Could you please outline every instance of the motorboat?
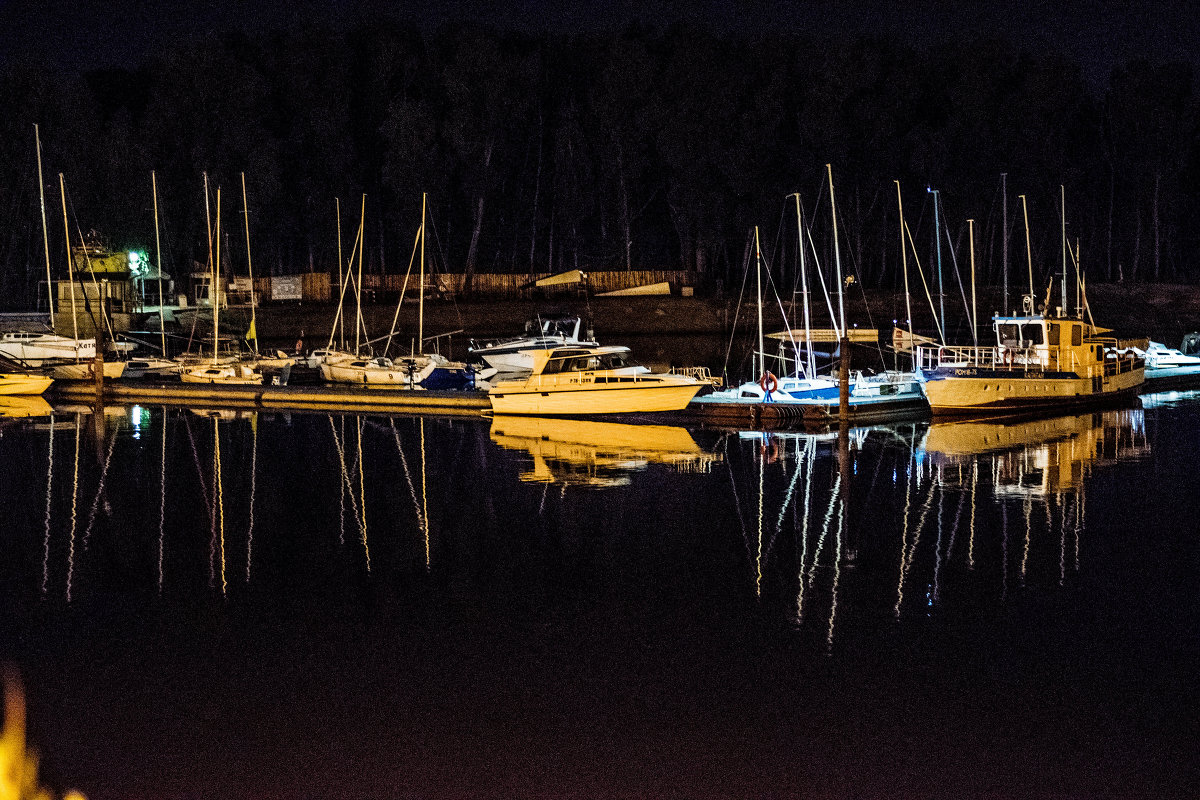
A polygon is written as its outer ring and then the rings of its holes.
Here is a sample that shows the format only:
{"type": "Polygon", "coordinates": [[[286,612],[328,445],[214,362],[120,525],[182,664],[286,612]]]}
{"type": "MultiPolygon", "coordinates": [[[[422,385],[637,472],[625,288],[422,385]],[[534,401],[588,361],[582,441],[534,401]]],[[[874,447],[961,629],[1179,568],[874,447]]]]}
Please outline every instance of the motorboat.
{"type": "Polygon", "coordinates": [[[594,347],[598,344],[585,329],[583,320],[579,315],[560,314],[556,315],[540,315],[527,321],[523,335],[477,343],[472,341],[468,349],[468,361],[481,361],[501,373],[529,373],[533,367],[533,352],[561,346],[573,346],[594,347]]]}
{"type": "Polygon", "coordinates": [[[629,348],[622,346],[595,346],[591,347],[561,347],[534,351],[532,371],[527,377],[494,381],[488,393],[494,413],[501,414],[560,415],[583,415],[670,411],[684,409],[704,384],[694,376],[669,373],[657,373],[628,361],[629,348]]]}
{"type": "Polygon", "coordinates": [[[1164,388],[1167,383],[1180,386],[1200,381],[1200,356],[1186,354],[1179,350],[1155,341],[1149,341],[1145,348],[1131,347],[1125,348],[1123,352],[1142,358],[1145,363],[1145,377],[1147,385],[1164,388]]]}
{"type": "Polygon", "coordinates": [[[383,357],[339,358],[321,363],[319,368],[323,379],[328,382],[367,385],[387,385],[429,389],[464,389],[473,386],[473,370],[463,363],[453,362],[438,354],[427,354],[395,359],[383,357]]]}
{"type": "Polygon", "coordinates": [[[993,316],[994,346],[953,346],[921,345],[916,348],[915,360],[933,415],[1007,413],[1041,410],[1064,409],[1133,397],[1145,381],[1145,360],[1134,354],[1116,349],[1116,340],[1099,335],[1103,332],[1082,319],[1032,312],[1032,300],[1027,296],[1025,314],[993,316]]]}

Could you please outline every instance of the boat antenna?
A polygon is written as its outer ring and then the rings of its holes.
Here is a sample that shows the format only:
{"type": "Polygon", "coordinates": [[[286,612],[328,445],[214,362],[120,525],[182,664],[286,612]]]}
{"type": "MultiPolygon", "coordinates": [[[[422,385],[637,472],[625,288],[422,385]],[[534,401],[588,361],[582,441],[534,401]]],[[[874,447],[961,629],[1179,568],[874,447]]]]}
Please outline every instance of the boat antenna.
{"type": "Polygon", "coordinates": [[[39,192],[44,251],[47,275],[47,291],[50,321],[52,331],[55,325],[54,308],[53,284],[52,280],[45,207],[44,188],[40,142],[40,137],[38,125],[34,123],[38,170],[39,192]]]}

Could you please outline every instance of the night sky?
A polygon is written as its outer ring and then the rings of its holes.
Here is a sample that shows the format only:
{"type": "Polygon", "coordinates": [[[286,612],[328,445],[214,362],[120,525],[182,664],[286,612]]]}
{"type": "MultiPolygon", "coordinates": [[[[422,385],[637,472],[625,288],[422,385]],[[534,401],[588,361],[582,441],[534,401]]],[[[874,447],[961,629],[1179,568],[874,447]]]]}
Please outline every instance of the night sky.
{"type": "Polygon", "coordinates": [[[385,13],[430,28],[455,20],[479,20],[503,29],[570,32],[615,28],[636,20],[656,25],[688,20],[753,35],[753,31],[787,29],[836,36],[879,35],[919,46],[947,39],[999,35],[1035,52],[1058,50],[1081,64],[1090,80],[1103,83],[1112,64],[1145,54],[1155,60],[1199,61],[1200,20],[1176,3],[1069,0],[1065,2],[948,2],[936,0],[900,0],[894,3],[748,0],[743,1],[617,0],[584,3],[540,2],[491,3],[484,0],[442,0],[432,3],[406,3],[381,0],[262,0],[246,5],[213,0],[78,2],[71,0],[0,0],[0,52],[6,58],[42,60],[74,69],[136,66],[149,54],[167,49],[181,40],[234,29],[253,34],[300,24],[346,27],[385,13]]]}

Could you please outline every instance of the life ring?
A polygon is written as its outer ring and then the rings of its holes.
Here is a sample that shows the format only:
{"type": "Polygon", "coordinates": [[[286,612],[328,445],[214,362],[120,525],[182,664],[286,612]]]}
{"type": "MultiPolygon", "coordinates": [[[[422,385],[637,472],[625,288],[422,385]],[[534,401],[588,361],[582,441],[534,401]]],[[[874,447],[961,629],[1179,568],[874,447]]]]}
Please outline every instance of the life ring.
{"type": "Polygon", "coordinates": [[[778,382],[776,377],[769,370],[763,373],[758,382],[763,391],[768,395],[774,393],[778,388],[778,382]]]}

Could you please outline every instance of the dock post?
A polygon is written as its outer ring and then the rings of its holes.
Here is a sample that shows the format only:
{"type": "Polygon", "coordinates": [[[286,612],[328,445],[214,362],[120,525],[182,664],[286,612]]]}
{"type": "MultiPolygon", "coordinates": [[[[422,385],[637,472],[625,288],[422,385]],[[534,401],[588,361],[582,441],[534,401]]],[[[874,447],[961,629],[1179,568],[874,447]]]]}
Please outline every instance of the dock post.
{"type": "Polygon", "coordinates": [[[848,337],[844,333],[839,343],[839,411],[838,418],[841,423],[848,424],[850,420],[849,395],[849,374],[850,370],[849,341],[848,337]]]}
{"type": "Polygon", "coordinates": [[[95,350],[92,369],[95,383],[96,396],[99,403],[102,399],[104,394],[104,357],[103,353],[104,343],[103,332],[98,328],[95,334],[95,350]]]}

